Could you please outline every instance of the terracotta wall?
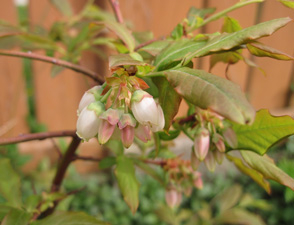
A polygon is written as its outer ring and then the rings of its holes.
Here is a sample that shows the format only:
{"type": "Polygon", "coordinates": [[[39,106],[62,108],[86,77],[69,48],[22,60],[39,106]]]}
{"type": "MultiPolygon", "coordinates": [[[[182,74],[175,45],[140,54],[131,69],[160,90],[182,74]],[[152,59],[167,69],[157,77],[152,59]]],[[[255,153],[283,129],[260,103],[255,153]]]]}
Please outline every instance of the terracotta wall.
{"type": "MultiPolygon", "coordinates": [[[[37,116],[39,121],[46,124],[49,130],[74,129],[76,121],[76,110],[79,100],[83,93],[92,83],[78,74],[69,70],[65,70],[55,78],[51,78],[49,73],[51,66],[41,62],[33,62],[37,116]]],[[[178,22],[184,18],[190,6],[201,7],[203,1],[187,0],[120,0],[123,17],[138,31],[153,30],[156,37],[168,34],[178,22]]],[[[24,118],[27,110],[23,79],[21,72],[21,60],[0,56],[0,66],[1,70],[0,83],[0,136],[13,136],[27,131],[26,124],[24,118]]],[[[290,75],[292,63],[262,58],[255,61],[266,71],[267,77],[257,70],[252,71],[252,82],[249,95],[252,103],[256,109],[263,108],[279,108],[284,106],[286,93],[289,87],[290,75]]],[[[42,24],[48,27],[56,20],[63,18],[49,3],[49,0],[30,0],[31,23],[42,24]]],[[[271,37],[262,39],[262,41],[293,56],[294,23],[293,22],[271,37]]],[[[293,16],[293,10],[288,9],[275,0],[267,0],[264,4],[264,11],[261,17],[261,21],[288,16],[293,16]]],[[[248,27],[254,23],[255,17],[256,5],[254,4],[228,14],[239,20],[243,27],[248,27]]],[[[248,67],[241,62],[236,65],[230,67],[229,76],[244,89],[247,77],[248,67]]],[[[7,1],[0,1],[0,18],[16,23],[16,13],[11,0],[7,1]]],[[[103,64],[89,54],[85,54],[82,64],[101,73],[107,73],[103,64]]],[[[206,2],[211,6],[216,6],[218,11],[223,9],[237,2],[236,0],[211,0],[206,2]]],[[[210,24],[207,28],[207,32],[213,32],[219,30],[222,24],[222,20],[210,24]]],[[[219,64],[211,71],[215,74],[224,76],[225,65],[219,64]]],[[[75,11],[79,10],[85,1],[72,0],[75,11]]],[[[203,69],[208,69],[208,58],[204,60],[203,69]]],[[[110,9],[107,1],[99,0],[99,4],[104,4],[110,9]]]]}

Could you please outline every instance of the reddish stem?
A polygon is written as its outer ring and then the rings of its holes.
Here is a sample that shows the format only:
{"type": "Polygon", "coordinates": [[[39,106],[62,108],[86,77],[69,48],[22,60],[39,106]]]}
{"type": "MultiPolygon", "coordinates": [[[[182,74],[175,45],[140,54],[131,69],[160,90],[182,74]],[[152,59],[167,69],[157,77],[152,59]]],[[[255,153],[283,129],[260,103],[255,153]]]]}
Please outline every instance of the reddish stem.
{"type": "Polygon", "coordinates": [[[17,143],[30,141],[35,140],[41,140],[49,138],[60,137],[68,137],[66,136],[72,137],[76,137],[76,131],[72,130],[66,130],[64,131],[45,132],[38,133],[22,134],[16,137],[4,138],[0,138],[0,145],[15,144],[17,143]]]}
{"type": "Polygon", "coordinates": [[[123,22],[123,17],[120,9],[120,5],[118,0],[109,0],[111,5],[116,17],[117,21],[122,24],[123,22]]]}
{"type": "Polygon", "coordinates": [[[64,67],[83,74],[89,77],[95,81],[100,84],[104,83],[104,77],[96,73],[81,66],[62,60],[47,56],[36,54],[37,53],[27,52],[14,51],[6,50],[0,50],[0,55],[11,56],[16,57],[27,58],[45,62],[53,64],[64,67]]]}

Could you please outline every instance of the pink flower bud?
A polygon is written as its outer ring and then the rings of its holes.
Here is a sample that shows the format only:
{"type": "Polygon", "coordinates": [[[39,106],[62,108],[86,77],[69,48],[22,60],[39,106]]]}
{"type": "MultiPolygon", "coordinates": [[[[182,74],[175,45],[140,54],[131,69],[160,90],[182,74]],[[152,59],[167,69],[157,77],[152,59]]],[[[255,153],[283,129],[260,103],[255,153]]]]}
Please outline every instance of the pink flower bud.
{"type": "Polygon", "coordinates": [[[218,151],[223,152],[225,152],[226,149],[223,138],[220,134],[216,133],[215,135],[214,133],[212,140],[218,150],[218,151]]]}
{"type": "Polygon", "coordinates": [[[134,128],[136,125],[136,121],[131,114],[123,114],[120,119],[118,123],[119,128],[121,131],[121,139],[123,144],[126,148],[130,147],[133,142],[135,134],[134,133],[134,128]]]}
{"type": "Polygon", "coordinates": [[[213,154],[211,151],[209,151],[204,161],[207,168],[210,172],[214,172],[216,164],[215,161],[213,154]]]}
{"type": "Polygon", "coordinates": [[[90,104],[94,102],[99,100],[101,98],[99,97],[102,91],[102,87],[100,86],[96,86],[92,88],[85,92],[80,101],[78,109],[78,116],[82,111],[82,110],[90,104]]]}
{"type": "Polygon", "coordinates": [[[233,148],[237,148],[238,144],[237,136],[233,129],[232,128],[228,128],[223,132],[223,136],[225,140],[228,144],[230,146],[233,148]]]}
{"type": "Polygon", "coordinates": [[[161,107],[157,104],[156,103],[152,96],[146,92],[142,90],[137,90],[133,93],[131,101],[131,108],[134,115],[134,116],[139,123],[145,126],[149,126],[152,131],[155,132],[159,131],[163,129],[165,124],[164,115],[161,107]]]}
{"type": "Polygon", "coordinates": [[[117,124],[120,118],[120,114],[121,114],[119,110],[114,110],[116,109],[109,108],[108,110],[101,114],[100,119],[98,130],[98,140],[100,144],[104,144],[109,140],[112,135],[117,124]]]}
{"type": "Polygon", "coordinates": [[[77,121],[77,126],[76,124],[77,130],[77,135],[82,139],[86,141],[96,136],[98,131],[99,121],[100,121],[99,116],[105,109],[104,105],[100,102],[94,102],[89,105],[89,106],[84,108],[81,113],[77,121]]]}
{"type": "Polygon", "coordinates": [[[135,136],[138,138],[142,141],[146,143],[147,141],[151,140],[151,131],[149,127],[150,126],[145,126],[141,124],[140,123],[136,129],[135,127],[135,136]]]}
{"type": "Polygon", "coordinates": [[[201,161],[203,161],[205,158],[209,150],[209,146],[210,140],[209,132],[207,129],[203,128],[201,128],[200,133],[196,135],[195,139],[194,140],[194,151],[196,155],[197,158],[201,161]]]}
{"type": "Polygon", "coordinates": [[[182,194],[176,190],[174,189],[168,189],[170,190],[166,190],[165,197],[166,202],[169,207],[172,208],[177,207],[181,204],[182,198],[182,194]]]}

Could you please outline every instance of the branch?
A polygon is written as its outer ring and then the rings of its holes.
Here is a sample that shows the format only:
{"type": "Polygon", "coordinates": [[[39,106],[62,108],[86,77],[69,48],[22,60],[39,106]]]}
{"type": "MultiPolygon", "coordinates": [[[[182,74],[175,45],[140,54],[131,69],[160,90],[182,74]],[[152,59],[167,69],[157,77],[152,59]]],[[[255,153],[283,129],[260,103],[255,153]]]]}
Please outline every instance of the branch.
{"type": "Polygon", "coordinates": [[[0,145],[15,144],[17,143],[30,141],[35,140],[41,140],[49,138],[60,137],[68,137],[66,136],[72,137],[76,137],[76,131],[74,130],[66,130],[64,131],[43,132],[39,133],[22,134],[16,137],[4,138],[0,138],[0,145]]]}
{"type": "MultiPolygon", "coordinates": [[[[57,169],[57,171],[54,178],[52,182],[51,189],[51,193],[59,191],[67,170],[67,169],[72,161],[72,158],[75,156],[76,152],[77,149],[81,141],[81,140],[76,134],[73,137],[72,141],[68,147],[68,148],[61,161],[57,169]]],[[[54,206],[48,209],[41,214],[40,217],[41,218],[51,215],[54,211],[57,205],[58,205],[58,201],[54,201],[54,206]]]]}
{"type": "Polygon", "coordinates": [[[0,50],[0,55],[11,56],[16,57],[27,58],[45,62],[53,64],[64,67],[83,74],[89,77],[95,81],[100,84],[104,83],[104,78],[103,80],[102,76],[97,73],[87,69],[81,66],[62,60],[47,56],[41,55],[35,53],[29,52],[12,51],[6,50],[0,50]]]}
{"type": "Polygon", "coordinates": [[[142,161],[149,164],[157,165],[162,167],[166,165],[166,160],[154,160],[146,159],[142,161]]]}
{"type": "Polygon", "coordinates": [[[123,18],[120,8],[119,1],[117,0],[109,0],[110,3],[115,14],[117,21],[122,24],[123,22],[123,18]]]}

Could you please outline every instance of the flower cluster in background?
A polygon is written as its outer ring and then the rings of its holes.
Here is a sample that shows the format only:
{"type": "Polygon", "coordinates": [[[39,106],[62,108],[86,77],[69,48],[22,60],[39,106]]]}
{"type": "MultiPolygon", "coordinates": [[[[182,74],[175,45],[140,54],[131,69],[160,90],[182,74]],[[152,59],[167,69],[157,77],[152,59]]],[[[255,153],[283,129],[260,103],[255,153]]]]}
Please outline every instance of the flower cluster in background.
{"type": "Polygon", "coordinates": [[[192,128],[190,132],[194,140],[194,147],[191,153],[191,164],[194,170],[197,170],[199,164],[203,161],[208,169],[209,171],[213,172],[215,169],[216,163],[221,164],[223,160],[226,150],[227,146],[234,149],[237,145],[237,138],[235,133],[228,124],[226,124],[223,117],[213,112],[206,110],[202,110],[197,107],[196,113],[193,115],[192,128]]]}
{"type": "Polygon", "coordinates": [[[130,147],[134,140],[135,136],[145,143],[151,139],[152,132],[156,132],[162,130],[165,124],[164,115],[161,107],[147,91],[143,90],[150,87],[141,79],[135,76],[131,76],[124,68],[118,68],[114,73],[112,77],[106,78],[106,82],[101,86],[96,86],[87,91],[83,96],[80,102],[78,110],[77,133],[79,137],[85,141],[87,141],[92,138],[97,137],[100,144],[104,144],[111,138],[120,138],[125,148],[130,147]]]}

